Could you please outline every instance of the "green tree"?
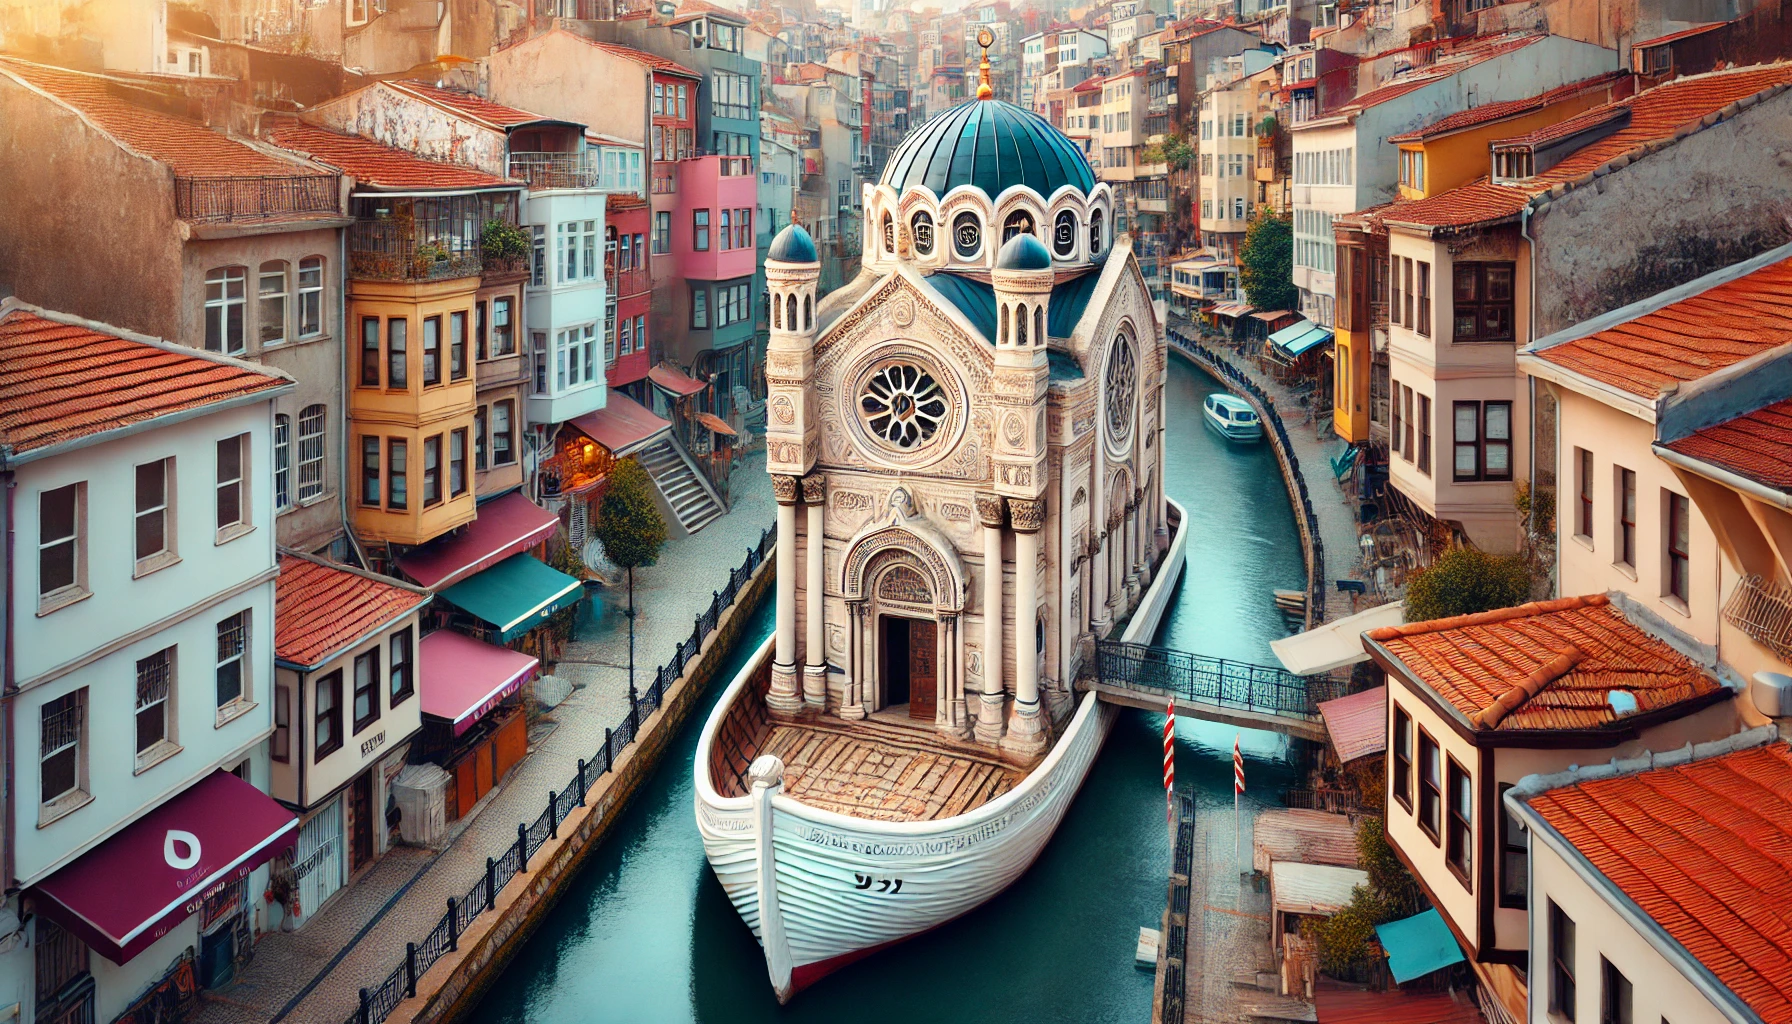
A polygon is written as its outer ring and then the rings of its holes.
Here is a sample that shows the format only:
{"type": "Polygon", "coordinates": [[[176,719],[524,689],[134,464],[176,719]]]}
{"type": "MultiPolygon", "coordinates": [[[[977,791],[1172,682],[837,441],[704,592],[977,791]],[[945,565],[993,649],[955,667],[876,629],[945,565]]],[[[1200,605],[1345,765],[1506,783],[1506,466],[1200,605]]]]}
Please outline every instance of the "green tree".
{"type": "Polygon", "coordinates": [[[634,695],[634,630],[633,573],[635,568],[653,564],[667,539],[667,526],[654,500],[652,482],[647,473],[633,457],[615,464],[601,502],[595,532],[610,560],[626,571],[628,580],[629,670],[631,701],[634,695]]]}
{"type": "Polygon", "coordinates": [[[1418,570],[1406,582],[1405,615],[1408,622],[1424,621],[1515,606],[1529,599],[1531,582],[1529,572],[1523,559],[1516,556],[1496,556],[1472,547],[1457,547],[1446,551],[1431,566],[1418,570]]]}
{"type": "Polygon", "coordinates": [[[1239,249],[1241,282],[1252,305],[1262,310],[1289,310],[1297,308],[1298,294],[1292,282],[1292,231],[1290,221],[1265,207],[1260,207],[1258,213],[1249,223],[1245,238],[1239,249]]]}
{"type": "Polygon", "coordinates": [[[1380,924],[1414,915],[1425,909],[1426,901],[1422,891],[1386,839],[1383,818],[1366,817],[1359,823],[1356,834],[1356,843],[1359,866],[1368,874],[1368,887],[1373,897],[1373,924],[1380,924]]]}

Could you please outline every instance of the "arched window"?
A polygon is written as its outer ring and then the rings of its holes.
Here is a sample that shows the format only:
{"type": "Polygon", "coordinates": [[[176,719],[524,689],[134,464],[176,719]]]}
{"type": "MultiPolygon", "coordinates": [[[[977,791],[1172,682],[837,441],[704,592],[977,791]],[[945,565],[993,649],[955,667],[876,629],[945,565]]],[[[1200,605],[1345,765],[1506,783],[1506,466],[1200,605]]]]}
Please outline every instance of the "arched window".
{"type": "Polygon", "coordinates": [[[291,416],[279,414],[275,417],[274,442],[274,477],[276,510],[284,510],[292,505],[291,475],[291,416]]]}
{"type": "Polygon", "coordinates": [[[1091,212],[1089,228],[1089,253],[1091,257],[1098,255],[1103,251],[1103,238],[1104,220],[1102,211],[1098,209],[1091,212]]]}
{"type": "Polygon", "coordinates": [[[783,301],[774,292],[770,297],[770,305],[774,329],[781,329],[783,317],[783,301]]]}
{"type": "Polygon", "coordinates": [[[893,217],[887,212],[883,215],[881,228],[884,250],[887,255],[895,255],[896,250],[893,217]]]}
{"type": "Polygon", "coordinates": [[[1002,239],[1004,243],[1021,234],[1034,234],[1034,221],[1031,213],[1021,210],[1012,213],[1008,216],[1004,224],[1002,239]]]}
{"type": "Polygon", "coordinates": [[[911,221],[915,252],[922,256],[930,256],[934,251],[934,223],[929,213],[921,211],[914,214],[911,221]]]}
{"type": "Polygon", "coordinates": [[[1006,345],[1009,339],[1012,316],[1012,309],[1004,304],[1002,308],[999,326],[999,335],[998,344],[1006,345]]]}
{"type": "Polygon", "coordinates": [[[1035,330],[1034,335],[1036,340],[1036,344],[1044,344],[1046,339],[1045,326],[1045,311],[1043,307],[1035,307],[1034,311],[1035,319],[1035,330]]]}
{"type": "Polygon", "coordinates": [[[959,258],[967,260],[976,258],[981,249],[981,224],[976,214],[968,210],[957,215],[953,222],[953,242],[955,251],[959,258]]]}
{"type": "Polygon", "coordinates": [[[1055,220],[1053,235],[1053,250],[1058,259],[1072,259],[1075,253],[1077,220],[1075,213],[1069,209],[1059,212],[1055,220]]]}
{"type": "Polygon", "coordinates": [[[793,331],[800,330],[798,318],[798,303],[796,295],[792,294],[788,297],[787,304],[786,329],[793,331]]]}
{"type": "Polygon", "coordinates": [[[1021,347],[1025,347],[1028,343],[1028,308],[1023,304],[1018,307],[1016,322],[1016,344],[1021,347]]]}
{"type": "Polygon", "coordinates": [[[300,502],[310,501],[325,493],[325,459],[327,424],[326,407],[322,404],[314,404],[301,409],[298,421],[297,463],[298,475],[297,495],[300,502]]]}
{"type": "Polygon", "coordinates": [[[809,295],[805,295],[803,301],[803,329],[806,330],[812,329],[813,324],[812,315],[812,300],[809,295]]]}

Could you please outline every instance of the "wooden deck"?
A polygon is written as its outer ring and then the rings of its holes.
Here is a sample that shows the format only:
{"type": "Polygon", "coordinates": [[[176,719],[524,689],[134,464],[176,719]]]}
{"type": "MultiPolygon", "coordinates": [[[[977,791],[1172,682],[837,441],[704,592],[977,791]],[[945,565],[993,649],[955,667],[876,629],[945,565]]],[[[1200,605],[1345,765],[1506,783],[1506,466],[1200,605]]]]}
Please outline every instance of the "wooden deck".
{"type": "Polygon", "coordinates": [[[833,725],[774,723],[759,748],[759,753],[776,755],[784,761],[784,793],[810,806],[865,818],[890,821],[933,820],[966,812],[1012,789],[1026,773],[993,760],[966,756],[928,746],[909,746],[833,725]]]}

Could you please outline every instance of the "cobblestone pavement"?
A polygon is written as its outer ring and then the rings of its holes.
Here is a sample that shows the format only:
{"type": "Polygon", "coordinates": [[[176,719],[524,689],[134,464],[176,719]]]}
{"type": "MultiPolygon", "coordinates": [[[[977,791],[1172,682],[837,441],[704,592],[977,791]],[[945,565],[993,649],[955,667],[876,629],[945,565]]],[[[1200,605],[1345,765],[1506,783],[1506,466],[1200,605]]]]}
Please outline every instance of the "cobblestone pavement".
{"type": "MultiPolygon", "coordinates": [[[[557,726],[539,740],[508,778],[456,825],[448,846],[439,852],[398,846],[295,933],[268,932],[257,944],[254,958],[234,984],[211,994],[195,1019],[203,1024],[269,1024],[282,1020],[317,1024],[340,1024],[356,1010],[359,988],[377,983],[404,957],[406,942],[418,940],[438,922],[450,897],[459,898],[483,873],[486,859],[516,841],[517,823],[533,821],[546,805],[548,792],[566,784],[581,757],[589,757],[627,712],[628,648],[625,596],[600,591],[588,604],[575,641],[569,644],[555,673],[579,687],[550,714],[557,726]]],[[[668,543],[656,565],[635,571],[636,681],[642,687],[711,603],[712,595],[776,518],[763,453],[754,453],[734,472],[731,511],[692,537],[668,543]]]]}
{"type": "Polygon", "coordinates": [[[1185,1024],[1243,1024],[1252,1019],[1240,1002],[1240,995],[1264,994],[1238,983],[1262,971],[1272,971],[1268,894],[1254,892],[1249,882],[1250,834],[1253,810],[1247,806],[1243,822],[1244,839],[1235,852],[1234,817],[1224,809],[1203,810],[1197,816],[1195,862],[1190,895],[1190,970],[1186,973],[1185,1024]]]}

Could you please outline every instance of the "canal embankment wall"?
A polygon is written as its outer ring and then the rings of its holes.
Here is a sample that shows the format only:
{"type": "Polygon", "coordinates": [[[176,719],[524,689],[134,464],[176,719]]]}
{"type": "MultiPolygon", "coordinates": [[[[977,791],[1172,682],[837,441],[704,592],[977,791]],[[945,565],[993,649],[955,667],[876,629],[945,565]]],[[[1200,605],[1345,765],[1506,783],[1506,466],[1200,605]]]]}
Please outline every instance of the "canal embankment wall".
{"type": "Polygon", "coordinates": [[[1301,542],[1307,581],[1304,622],[1307,630],[1325,622],[1327,601],[1324,541],[1308,485],[1303,475],[1300,460],[1278,410],[1260,385],[1243,372],[1176,328],[1169,326],[1166,330],[1170,350],[1252,405],[1266,426],[1265,434],[1275,452],[1289,496],[1301,542]]]}
{"type": "Polygon", "coordinates": [[[715,626],[679,677],[666,690],[660,706],[638,722],[634,741],[617,754],[610,768],[589,787],[580,806],[573,808],[530,858],[526,870],[510,879],[494,896],[492,911],[477,915],[457,937],[454,949],[445,953],[416,980],[416,994],[397,1005],[386,1020],[408,1024],[447,1024],[468,1019],[485,991],[518,952],[577,873],[586,856],[605,840],[631,799],[658,768],[665,753],[729,657],[747,623],[769,594],[775,575],[775,560],[768,553],[728,608],[717,617],[715,626]]]}

